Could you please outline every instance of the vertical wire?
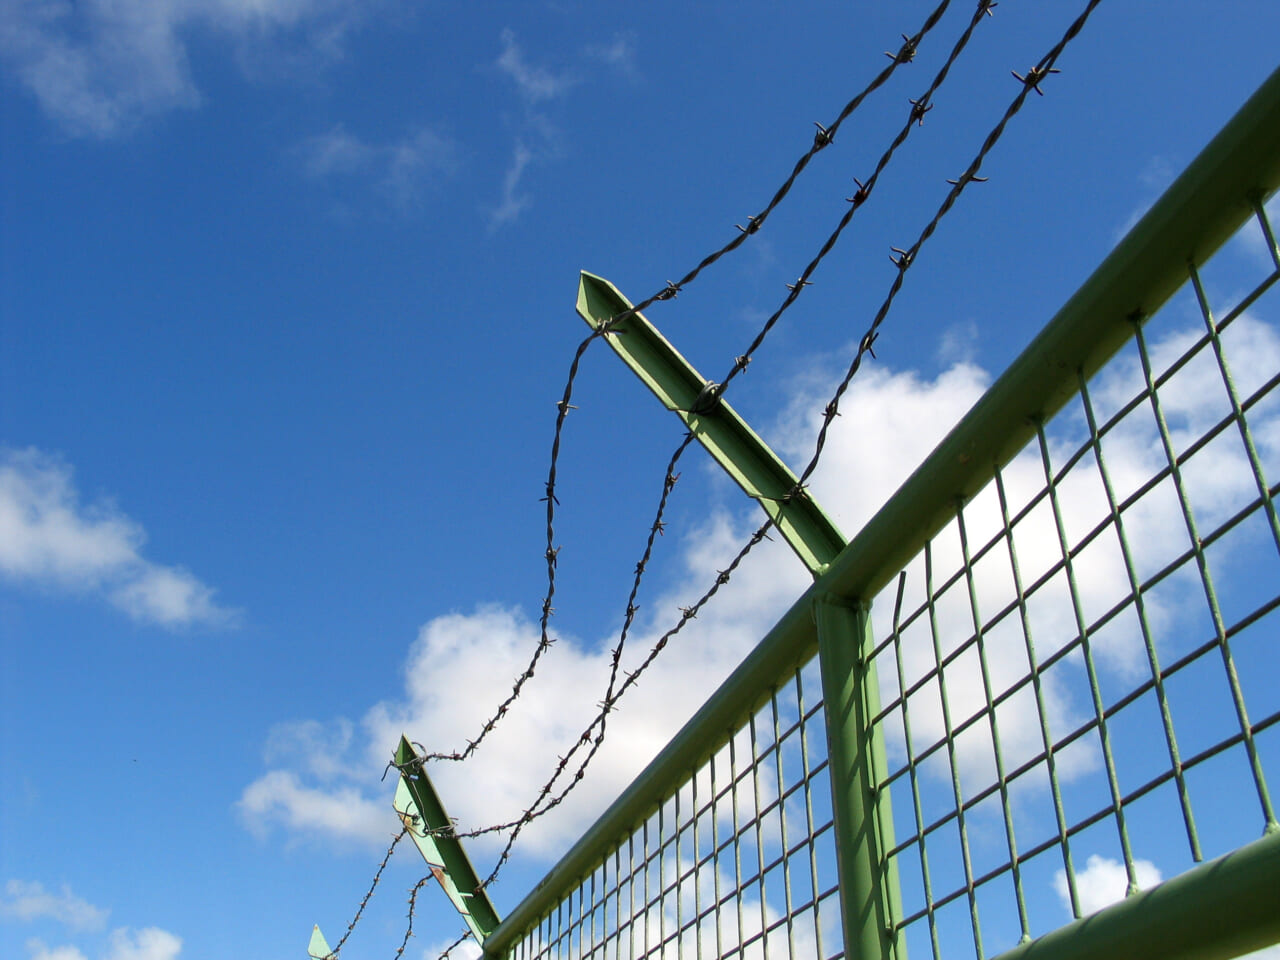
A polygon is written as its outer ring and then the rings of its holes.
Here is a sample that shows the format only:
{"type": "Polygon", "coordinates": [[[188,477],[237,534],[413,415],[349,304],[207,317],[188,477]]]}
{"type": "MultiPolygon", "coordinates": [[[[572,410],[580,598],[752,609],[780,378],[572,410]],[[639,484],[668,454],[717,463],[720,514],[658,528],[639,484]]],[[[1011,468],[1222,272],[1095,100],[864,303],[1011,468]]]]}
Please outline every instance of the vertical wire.
{"type": "Polygon", "coordinates": [[[716,957],[724,957],[722,928],[721,923],[721,894],[719,862],[720,858],[719,823],[719,813],[717,807],[719,803],[719,793],[716,774],[717,763],[720,753],[712,756],[710,764],[711,818],[713,852],[712,865],[714,905],[713,916],[715,928],[716,950],[716,957]]]}
{"type": "Polygon", "coordinates": [[[1276,546],[1280,550],[1280,523],[1251,430],[1248,425],[1224,352],[1219,332],[1198,271],[1193,262],[1190,266],[1190,274],[1202,315],[1205,321],[1221,377],[1229,398],[1234,418],[1240,433],[1276,546]]]}
{"type": "Polygon", "coordinates": [[[729,740],[730,751],[731,797],[734,844],[735,894],[738,951],[741,956],[745,936],[742,903],[742,895],[743,887],[741,857],[741,845],[742,833],[740,827],[738,789],[738,778],[736,754],[736,735],[729,740]]]}
{"type": "MultiPolygon", "coordinates": [[[[702,944],[701,931],[702,917],[700,883],[701,866],[702,862],[699,833],[699,822],[701,815],[698,803],[698,792],[697,787],[699,771],[695,770],[691,781],[692,793],[694,862],[693,869],[694,897],[694,918],[695,952],[696,960],[702,960],[702,944]]],[[[714,863],[714,855],[711,862],[714,863]]]]}
{"type": "Polygon", "coordinates": [[[622,896],[621,845],[614,848],[613,876],[614,884],[612,889],[613,911],[613,922],[609,923],[608,914],[606,910],[606,933],[604,947],[604,951],[607,956],[607,946],[612,942],[615,956],[619,955],[621,951],[620,946],[622,935],[622,896]]]}
{"type": "Polygon", "coordinates": [[[1074,571],[1074,567],[1050,459],[1047,438],[1042,420],[1036,419],[1036,427],[1049,500],[1052,511],[1086,669],[1112,802],[1112,809],[1116,823],[1128,879],[1127,895],[1137,891],[1139,886],[1123,808],[1122,800],[1096,666],[1094,660],[1082,603],[1074,571]]]}
{"type": "Polygon", "coordinates": [[[761,758],[759,753],[756,731],[756,717],[753,716],[749,724],[752,764],[751,768],[754,809],[753,821],[758,870],[757,876],[760,906],[761,938],[763,960],[768,960],[768,937],[767,898],[765,882],[764,840],[762,822],[763,818],[760,791],[760,779],[759,770],[761,758]]]}
{"type": "Polygon", "coordinates": [[[1268,832],[1277,829],[1275,815],[1271,805],[1238,677],[1226,635],[1225,627],[1207,561],[1198,532],[1191,504],[1185,490],[1171,438],[1154,384],[1149,357],[1141,324],[1135,322],[1140,357],[1149,395],[1191,542],[1194,555],[1214,627],[1217,644],[1221,653],[1233,701],[1268,832]]]}
{"type": "Polygon", "coordinates": [[[1252,202],[1253,207],[1266,241],[1268,250],[1277,269],[1280,269],[1280,246],[1277,242],[1264,206],[1256,197],[1252,202]]]}
{"type": "MultiPolygon", "coordinates": [[[[698,806],[698,771],[694,771],[694,799],[692,803],[694,807],[694,939],[695,955],[699,960],[703,960],[703,884],[700,877],[703,872],[703,852],[698,835],[698,822],[703,816],[698,806]]],[[[712,869],[716,868],[716,851],[713,846],[711,863],[712,869]]],[[[714,807],[714,794],[712,794],[712,804],[714,807]]]]}
{"type": "Polygon", "coordinates": [[[771,693],[771,705],[774,741],[774,750],[778,796],[779,828],[781,836],[784,898],[788,950],[787,954],[789,958],[795,956],[794,919],[790,872],[789,841],[787,833],[785,803],[785,782],[783,764],[781,733],[777,700],[777,690],[771,693]]]}
{"type": "Polygon", "coordinates": [[[803,792],[805,801],[808,860],[809,861],[813,922],[817,955],[820,960],[826,956],[822,946],[821,921],[819,902],[820,887],[817,865],[817,850],[813,812],[811,770],[808,748],[808,721],[803,689],[802,671],[798,670],[795,675],[797,702],[800,721],[801,755],[803,778],[803,792]]]}
{"type": "Polygon", "coordinates": [[[658,814],[658,883],[659,887],[658,898],[659,937],[660,949],[665,954],[667,937],[666,928],[666,903],[668,891],[666,880],[666,850],[668,845],[664,815],[666,805],[664,801],[659,805],[658,814]]]}
{"type": "Polygon", "coordinates": [[[1109,471],[1106,466],[1094,411],[1083,371],[1078,371],[1080,395],[1090,433],[1090,440],[1106,496],[1111,519],[1115,527],[1146,652],[1170,758],[1192,856],[1195,862],[1201,862],[1203,858],[1179,750],[1172,716],[1154,637],[1148,618],[1136,567],[1109,471]]]}
{"type": "MultiPolygon", "coordinates": [[[[596,877],[601,872],[597,869],[592,871],[590,878],[590,925],[587,937],[588,949],[586,956],[594,955],[597,942],[596,931],[596,919],[598,907],[598,901],[596,889],[596,877]]],[[[584,929],[586,929],[586,924],[584,920],[584,929]]]]}
{"type": "Polygon", "coordinates": [[[994,475],[1000,507],[1003,530],[1009,555],[1021,625],[1025,644],[1053,801],[1060,848],[1062,852],[1072,914],[1077,917],[1081,915],[1080,905],[1071,853],[1064,808],[1052,736],[1046,706],[1040,667],[1034,645],[1023,583],[1020,572],[1002,471],[997,468],[994,475]]]}
{"type": "Polygon", "coordinates": [[[562,900],[557,906],[556,915],[556,931],[554,943],[557,948],[563,943],[563,939],[565,935],[564,926],[564,912],[565,904],[562,900]]]}
{"type": "Polygon", "coordinates": [[[680,797],[682,790],[678,787],[673,797],[674,841],[674,892],[676,912],[675,920],[676,932],[676,952],[678,960],[683,957],[684,926],[683,919],[684,915],[682,889],[683,879],[683,867],[681,855],[681,836],[683,832],[682,826],[680,797]]]}
{"type": "Polygon", "coordinates": [[[643,851],[643,934],[645,957],[650,954],[650,919],[651,909],[650,886],[650,874],[651,860],[649,846],[649,818],[645,818],[642,829],[643,851]]]}
{"type": "Polygon", "coordinates": [[[995,692],[992,687],[986,650],[984,630],[978,603],[977,591],[962,504],[957,502],[956,514],[967,588],[986,705],[987,715],[996,767],[997,781],[1000,795],[1016,901],[1021,929],[1021,941],[1026,942],[1031,939],[1017,850],[1017,846],[994,701],[995,692]]]}
{"type": "Polygon", "coordinates": [[[577,932],[577,957],[582,959],[585,955],[583,945],[583,939],[585,926],[583,908],[583,890],[584,884],[580,883],[577,887],[577,897],[578,901],[577,918],[572,924],[576,926],[577,932]]]}
{"type": "Polygon", "coordinates": [[[634,960],[635,956],[636,921],[635,902],[636,877],[635,870],[635,833],[633,830],[628,837],[628,874],[629,878],[628,887],[628,960],[634,960]]]}
{"type": "Polygon", "coordinates": [[[918,772],[913,744],[905,684],[900,625],[900,616],[907,576],[907,571],[902,570],[899,577],[892,622],[892,633],[899,697],[902,705],[904,738],[913,803],[913,808],[921,867],[926,914],[934,960],[940,960],[940,950],[930,871],[928,863],[918,772]]]}
{"type": "Polygon", "coordinates": [[[984,954],[965,815],[962,791],[944,670],[942,666],[943,657],[936,608],[936,599],[933,590],[932,540],[928,540],[924,546],[926,587],[926,600],[943,717],[946,747],[950,768],[965,879],[965,887],[969,904],[976,956],[979,960],[983,960],[984,954]]]}

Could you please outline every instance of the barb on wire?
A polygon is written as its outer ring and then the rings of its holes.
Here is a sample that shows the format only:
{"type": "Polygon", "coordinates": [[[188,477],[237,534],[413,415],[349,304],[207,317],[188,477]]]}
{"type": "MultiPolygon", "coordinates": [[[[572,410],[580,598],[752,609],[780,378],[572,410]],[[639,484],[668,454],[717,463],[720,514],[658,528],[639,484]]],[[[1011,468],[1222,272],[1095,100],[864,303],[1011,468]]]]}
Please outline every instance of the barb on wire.
{"type": "MultiPolygon", "coordinates": [[[[582,779],[588,766],[603,744],[603,735],[593,737],[592,733],[607,722],[608,710],[600,712],[557,765],[557,771],[542,792],[544,796],[566,767],[570,758],[585,744],[590,744],[588,751],[571,780],[561,791],[541,808],[531,807],[517,820],[507,825],[474,831],[475,835],[508,829],[512,831],[490,874],[480,885],[486,887],[495,881],[509,857],[515,842],[523,828],[529,823],[558,806],[582,779]]],[[[711,586],[691,607],[683,608],[681,619],[656,641],[645,658],[634,671],[628,673],[613,699],[614,703],[639,682],[640,677],[660,655],[670,640],[680,632],[731,578],[733,574],[752,549],[763,539],[767,539],[767,532],[774,524],[770,518],[752,537],[724,570],[720,571],[711,586]]]]}
{"type": "Polygon", "coordinates": [[[466,930],[454,941],[446,947],[442,953],[438,955],[437,960],[447,960],[453,950],[472,937],[471,930],[466,930]]]}
{"type": "Polygon", "coordinates": [[[932,235],[968,185],[973,182],[986,182],[977,175],[986,157],[1000,139],[1007,125],[1020,110],[1033,89],[1040,93],[1036,83],[1050,74],[1059,72],[1054,66],[1065,47],[1077,36],[1101,0],[1089,0],[1084,9],[1060,39],[1029,73],[1021,89],[987,137],[964,173],[951,183],[951,189],[934,215],[911,246],[904,250],[894,249],[900,255],[895,261],[899,268],[888,293],[878,310],[845,374],[824,411],[823,421],[816,438],[814,454],[799,476],[799,484],[803,484],[814,472],[821,458],[831,424],[838,413],[839,403],[859,369],[865,354],[869,353],[883,321],[889,312],[904,282],[907,268],[913,263],[919,251],[932,235]],[[1034,75],[1036,82],[1028,81],[1034,75]]]}
{"type": "Polygon", "coordinates": [[[433,877],[431,873],[423,877],[411,888],[408,901],[407,926],[401,942],[394,955],[394,960],[398,960],[402,957],[413,934],[413,927],[418,895],[421,890],[433,877]]]}
{"type": "Polygon", "coordinates": [[[409,831],[407,826],[401,829],[393,838],[374,876],[370,886],[362,898],[353,918],[347,927],[345,932],[324,960],[337,960],[341,950],[360,920],[366,907],[373,895],[380,881],[382,875],[399,843],[409,831]]]}
{"type": "Polygon", "coordinates": [[[923,115],[933,108],[932,99],[948,77],[952,68],[967,47],[977,27],[990,12],[990,5],[980,3],[922,96],[909,100],[911,107],[907,119],[881,155],[866,181],[854,178],[857,190],[847,201],[851,205],[845,212],[830,235],[794,284],[788,284],[788,295],[774,312],[765,321],[756,336],[743,354],[736,357],[734,365],[721,383],[720,390],[722,394],[732,380],[741,373],[784,314],[794,303],[822,262],[834,248],[856,213],[870,197],[882,174],[915,128],[922,124],[923,115]]]}
{"type": "MultiPolygon", "coordinates": [[[[824,409],[823,422],[815,442],[815,450],[789,495],[799,495],[821,460],[831,422],[839,415],[839,402],[859,370],[864,356],[872,352],[882,325],[904,283],[906,271],[970,182],[985,182],[975,174],[1001,137],[1009,121],[1020,111],[1033,86],[1026,83],[981,145],[964,174],[956,180],[934,215],[909,249],[896,249],[898,268],[886,297],[863,336],[849,368],[824,409]]],[[[581,779],[602,744],[608,713],[657,657],[672,637],[710,601],[774,524],[768,519],[751,537],[724,571],[719,572],[713,584],[693,606],[682,608],[680,620],[658,640],[637,669],[629,674],[613,696],[606,696],[604,707],[557,765],[555,773],[539,793],[540,799],[548,795],[574,755],[586,744],[591,744],[568,785],[539,809],[537,800],[517,821],[472,832],[476,834],[511,829],[512,833],[484,887],[494,881],[507,860],[522,827],[560,804],[581,779]]],[[[1046,76],[1067,44],[1079,33],[1101,0],[1091,0],[1059,41],[1037,65],[1046,76]]],[[[677,461],[690,444],[687,437],[677,449],[666,469],[670,477],[677,461]]],[[[992,4],[980,3],[973,23],[988,12],[992,4]]],[[[635,585],[627,609],[633,608],[635,585]]],[[[745,369],[745,364],[735,363],[735,370],[745,369]]],[[[670,488],[664,488],[663,506],[670,488]]],[[[617,672],[611,674],[611,687],[617,672]]]]}
{"type": "MultiPolygon", "coordinates": [[[[461,750],[428,754],[424,759],[461,761],[470,757],[506,714],[521,692],[525,683],[534,676],[539,661],[556,639],[550,635],[549,621],[554,612],[555,578],[559,548],[555,543],[555,509],[559,502],[556,497],[557,467],[565,420],[569,411],[576,408],[570,403],[582,358],[593,342],[609,333],[628,317],[658,302],[672,299],[706,269],[743,244],[747,237],[757,231],[767,218],[786,197],[815,154],[832,142],[839,128],[871,94],[883,86],[903,63],[910,62],[923,39],[936,27],[949,7],[952,0],[941,0],[913,35],[904,36],[904,49],[910,47],[912,57],[904,59],[895,57],[866,86],[847,102],[833,121],[826,125],[818,124],[813,144],[795,163],[792,170],[760,213],[748,218],[748,227],[738,226],[739,234],[704,258],[677,281],[668,281],[663,288],[594,330],[580,342],[573,356],[562,397],[558,402],[545,495],[547,520],[545,553],[548,587],[541,603],[539,641],[526,668],[514,681],[511,692],[481,728],[479,734],[461,750]]],[[[748,358],[737,370],[745,369],[748,358]]]]}

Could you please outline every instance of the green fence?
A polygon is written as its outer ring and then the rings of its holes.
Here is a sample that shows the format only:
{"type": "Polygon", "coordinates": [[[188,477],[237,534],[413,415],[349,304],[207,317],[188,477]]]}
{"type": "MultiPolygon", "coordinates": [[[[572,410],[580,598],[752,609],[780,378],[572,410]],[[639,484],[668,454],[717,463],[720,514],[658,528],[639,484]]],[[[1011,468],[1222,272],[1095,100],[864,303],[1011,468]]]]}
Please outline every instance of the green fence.
{"type": "Polygon", "coordinates": [[[1263,202],[1280,183],[1280,71],[1276,72],[1164,195],[985,396],[657,758],[485,942],[486,956],[523,958],[754,957],[1230,957],[1280,941],[1280,831],[1265,774],[1280,765],[1280,640],[1280,520],[1273,500],[1280,484],[1280,327],[1262,319],[1277,306],[1280,253],[1263,202]],[[1248,281],[1212,282],[1212,257],[1243,225],[1253,233],[1244,257],[1261,265],[1248,281]]]}

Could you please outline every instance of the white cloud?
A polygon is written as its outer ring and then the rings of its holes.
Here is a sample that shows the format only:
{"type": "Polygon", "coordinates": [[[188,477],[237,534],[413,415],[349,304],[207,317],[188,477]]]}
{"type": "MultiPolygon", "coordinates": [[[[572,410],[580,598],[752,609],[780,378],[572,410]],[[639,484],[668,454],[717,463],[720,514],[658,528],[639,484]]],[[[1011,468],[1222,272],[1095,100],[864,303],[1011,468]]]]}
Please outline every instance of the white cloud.
{"type": "MultiPolygon", "coordinates": [[[[182,949],[182,938],[154,926],[133,931],[124,927],[113,930],[110,934],[107,951],[99,955],[102,960],[176,960],[182,949]]],[[[77,947],[69,944],[51,948],[38,939],[30,939],[26,944],[31,960],[87,960],[86,954],[77,947]]]]}
{"type": "MultiPolygon", "coordinates": [[[[297,725],[273,734],[273,741],[304,740],[316,746],[298,763],[276,753],[272,770],[245,791],[245,802],[274,786],[275,820],[306,819],[291,806],[345,796],[351,811],[388,808],[392,788],[374,783],[402,730],[432,751],[456,749],[475,734],[539,640],[536,625],[516,609],[490,606],[436,617],[423,627],[408,654],[403,695],[372,707],[357,724],[297,725]]],[[[579,790],[523,835],[520,852],[547,858],[570,842],[629,782],[811,581],[783,543],[765,542],[716,599],[675,639],[609,720],[609,740],[579,790]]],[[[988,374],[971,364],[958,364],[933,379],[869,366],[847,394],[812,489],[848,534],[854,535],[987,387],[988,374]]],[[[533,793],[593,716],[608,674],[610,637],[594,642],[558,631],[560,639],[503,722],[467,764],[436,763],[431,775],[462,830],[513,819],[533,800],[533,793]]],[[[684,606],[706,589],[759,520],[717,512],[681,542],[673,589],[645,599],[622,666],[631,670],[684,606]]],[[[778,452],[798,464],[806,459],[831,380],[815,376],[795,386],[796,399],[769,434],[778,452]]],[[[1108,609],[1128,582],[1117,543],[1101,542],[1081,555],[1074,571],[1087,620],[1108,609]]],[[[1151,475],[1162,461],[1153,421],[1139,417],[1107,439],[1108,468],[1121,488],[1151,475]]],[[[1006,771],[1043,751],[1035,694],[1029,685],[1001,705],[997,716],[1006,771]]],[[[1028,615],[1041,659],[1076,636],[1074,609],[1061,575],[1034,594],[1028,615]]],[[[1077,655],[1041,679],[1042,695],[1051,730],[1059,737],[1093,713],[1081,691],[1083,670],[1077,655]]],[[[1085,460],[1057,488],[1069,539],[1076,540],[1109,511],[1094,464],[1085,460]]],[[[1176,502],[1143,502],[1124,514],[1139,565],[1176,547],[1180,518],[1176,502]]],[[[1014,528],[1024,586],[1061,558],[1053,518],[1045,502],[1014,528]]],[[[997,694],[1027,675],[1025,641],[1015,615],[985,634],[989,681],[997,694]]],[[[946,668],[952,724],[979,714],[987,704],[982,666],[972,650],[946,668]]],[[[1243,317],[1233,329],[1243,383],[1280,364],[1280,340],[1270,328],[1243,317]]],[[[994,782],[995,761],[989,722],[983,718],[955,745],[966,796],[994,782]]],[[[1206,387],[1191,365],[1161,391],[1174,430],[1199,430],[1215,416],[1199,410],[1206,387]]],[[[1146,668],[1141,638],[1131,629],[1093,638],[1098,669],[1122,680],[1146,668]]],[[[998,551],[975,567],[975,591],[987,616],[1014,596],[1008,554],[998,551]]],[[[944,655],[974,633],[964,580],[939,598],[937,614],[944,655]]],[[[1248,469],[1231,469],[1237,480],[1198,476],[1191,459],[1186,474],[1209,519],[1221,515],[1249,478],[1248,469]]],[[[911,698],[911,719],[917,750],[946,732],[936,679],[911,698]]],[[[1038,452],[1032,449],[1002,471],[1014,510],[1045,483],[1038,452]]],[[[931,637],[923,623],[903,640],[904,681],[912,683],[936,665],[931,637]]],[[[990,491],[964,508],[972,549],[999,529],[999,507],[990,491]]],[[[1057,775],[1065,782],[1097,770],[1097,749],[1083,742],[1057,755],[1057,775]]],[[[1133,373],[1123,362],[1093,387],[1099,406],[1121,395],[1133,373]]],[[[942,576],[959,566],[960,546],[952,534],[939,537],[934,552],[942,576]]],[[[1188,342],[1182,333],[1153,343],[1152,355],[1165,362],[1188,342]]],[[[1147,617],[1158,626],[1178,613],[1150,598],[1147,617]]],[[[1051,455],[1060,464],[1066,447],[1067,422],[1051,435],[1051,455]]],[[[883,599],[875,607],[877,635],[885,636],[892,603],[883,599]]],[[[879,671],[886,696],[897,696],[891,656],[879,671]]],[[[1253,426],[1262,439],[1277,419],[1258,406],[1253,426]]],[[[337,829],[383,842],[386,834],[338,822],[337,829]]],[[[950,773],[928,764],[923,771],[950,790],[950,773]]],[[[1086,876],[1090,891],[1104,888],[1105,866],[1086,876]]],[[[1259,440],[1265,458],[1280,452],[1280,430],[1273,440],[1259,440]]],[[[1039,773],[1019,778],[1018,789],[1039,789],[1039,773]]],[[[923,596],[916,564],[907,600],[923,596]]],[[[903,751],[901,730],[888,730],[895,750],[903,751]]],[[[473,842],[480,853],[494,850],[493,838],[473,842]]]]}
{"type": "Polygon", "coordinates": [[[329,790],[307,787],[292,771],[274,770],[246,788],[238,804],[241,813],[254,832],[263,833],[276,823],[299,835],[318,834],[384,845],[398,828],[389,804],[377,803],[366,798],[353,786],[344,786],[329,790]]]}
{"type": "Polygon", "coordinates": [[[215,604],[212,590],[182,568],[158,565],[143,558],[141,549],[146,537],[141,526],[108,504],[82,505],[69,468],[59,460],[33,448],[17,451],[0,451],[0,575],[47,588],[100,593],[137,620],[172,627],[201,623],[216,624],[231,621],[234,613],[215,604]]]}
{"type": "Polygon", "coordinates": [[[546,68],[528,64],[512,30],[504,29],[501,34],[502,51],[494,64],[512,80],[523,98],[530,103],[553,99],[563,95],[578,81],[567,73],[556,74],[546,68]]]}
{"type": "Polygon", "coordinates": [[[30,955],[29,960],[87,960],[86,955],[73,945],[64,945],[56,947],[49,947],[41,940],[33,938],[27,941],[25,945],[30,955]]]}
{"type": "MultiPolygon", "coordinates": [[[[482,950],[473,939],[468,939],[453,947],[448,955],[452,960],[481,960],[482,950]]],[[[422,951],[422,960],[437,960],[454,941],[450,940],[442,940],[430,945],[422,951]]]]}
{"type": "Polygon", "coordinates": [[[10,917],[23,921],[31,921],[45,916],[76,930],[91,930],[103,928],[109,911],[95,906],[72,893],[69,886],[63,885],[59,894],[47,891],[40,882],[11,879],[5,884],[4,898],[0,900],[0,916],[10,917]]]}
{"type": "Polygon", "coordinates": [[[372,182],[376,191],[394,207],[404,213],[415,209],[428,193],[457,170],[459,150],[457,143],[448,135],[427,127],[418,128],[402,137],[381,143],[369,142],[347,131],[344,125],[336,124],[326,132],[310,138],[298,145],[297,154],[307,175],[316,180],[332,180],[338,177],[353,177],[372,182]]]}
{"type": "MultiPolygon", "coordinates": [[[[30,91],[44,110],[68,135],[103,138],[125,132],[148,116],[174,109],[196,107],[201,99],[187,60],[190,33],[200,27],[243,47],[287,38],[320,57],[337,56],[343,35],[361,14],[355,0],[176,0],[162,3],[149,0],[85,0],[76,4],[57,0],[12,0],[0,6],[0,59],[30,91]]],[[[279,59],[274,50],[267,60],[279,59]]]]}
{"type": "Polygon", "coordinates": [[[166,930],[154,927],[149,927],[132,932],[126,928],[118,928],[111,933],[109,949],[102,960],[174,960],[181,953],[182,939],[166,930]]]}
{"type": "MultiPolygon", "coordinates": [[[[1088,859],[1086,869],[1076,873],[1075,880],[1081,915],[1087,916],[1125,898],[1129,887],[1129,878],[1124,864],[1117,860],[1092,854],[1088,859]]],[[[1147,889],[1162,882],[1162,875],[1152,862],[1145,860],[1136,860],[1133,865],[1138,889],[1147,889]]],[[[1065,870],[1058,870],[1054,878],[1054,888],[1066,911],[1071,914],[1070,893],[1065,870]]]]}

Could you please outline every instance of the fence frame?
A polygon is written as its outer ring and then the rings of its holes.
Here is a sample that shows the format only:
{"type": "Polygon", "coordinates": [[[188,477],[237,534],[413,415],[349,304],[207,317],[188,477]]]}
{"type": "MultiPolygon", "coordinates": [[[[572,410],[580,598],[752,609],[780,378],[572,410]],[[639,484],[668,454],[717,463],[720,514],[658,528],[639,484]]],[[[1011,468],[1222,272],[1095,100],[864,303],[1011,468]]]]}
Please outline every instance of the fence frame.
{"type": "MultiPolygon", "coordinates": [[[[483,943],[485,957],[501,958],[634,829],[655,811],[765,703],[780,677],[808,662],[820,650],[820,624],[836,608],[860,611],[954,515],[956,503],[972,497],[1036,435],[1036,424],[1045,422],[1077,393],[1080,381],[1096,373],[1131,337],[1134,323],[1154,314],[1186,281],[1188,265],[1201,266],[1280,185],[1280,71],[1275,71],[1132,229],[972,409],[787,612],[687,724],[483,943]]],[[[1006,952],[1000,960],[1066,960],[1106,954],[1135,958],[1228,957],[1280,941],[1280,918],[1274,891],[1280,889],[1280,830],[1270,829],[1265,837],[1149,890],[1006,952]]],[[[889,960],[893,939],[866,927],[855,936],[860,899],[842,888],[847,954],[860,960],[889,960]]],[[[856,671],[857,648],[844,633],[822,661],[824,689],[845,679],[826,675],[832,667],[856,671]]],[[[857,806],[845,804],[833,775],[838,831],[863,829],[857,806]]],[[[897,880],[890,879],[872,910],[892,910],[897,880]]],[[[882,743],[862,763],[884,763],[882,743]]],[[[839,851],[852,842],[848,832],[836,840],[839,851]]]]}

